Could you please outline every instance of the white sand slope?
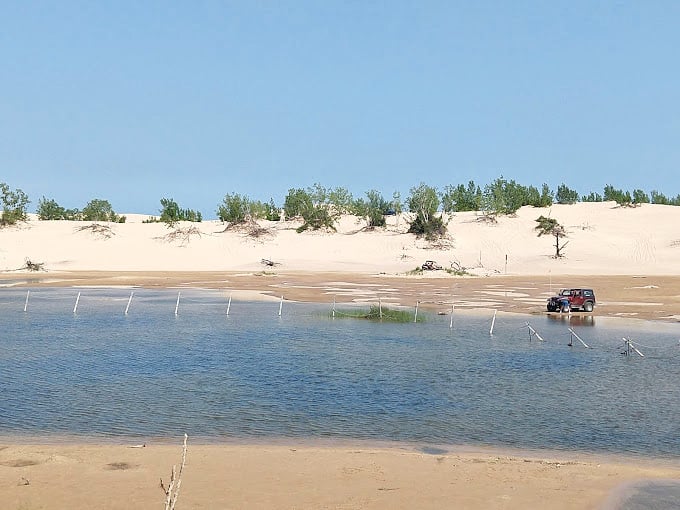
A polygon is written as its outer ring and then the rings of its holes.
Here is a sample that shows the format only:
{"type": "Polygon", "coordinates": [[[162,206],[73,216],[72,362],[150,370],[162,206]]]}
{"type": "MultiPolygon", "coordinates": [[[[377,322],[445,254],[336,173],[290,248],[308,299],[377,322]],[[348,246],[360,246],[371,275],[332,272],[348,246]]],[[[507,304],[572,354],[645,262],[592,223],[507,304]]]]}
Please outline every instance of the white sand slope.
{"type": "Polygon", "coordinates": [[[337,271],[397,274],[411,270],[430,258],[447,267],[454,261],[476,274],[527,275],[531,274],[650,275],[674,275],[680,273],[680,207],[647,204],[634,208],[622,208],[611,202],[556,205],[546,208],[523,207],[515,216],[501,217],[495,225],[482,221],[477,213],[457,213],[448,222],[450,239],[438,247],[407,233],[407,215],[388,217],[388,228],[364,231],[365,222],[354,217],[344,217],[339,223],[337,232],[295,232],[296,222],[260,222],[269,232],[256,238],[242,232],[225,230],[225,225],[217,221],[179,224],[181,228],[195,227],[199,231],[188,237],[167,238],[174,231],[159,223],[141,223],[145,216],[129,215],[125,224],[107,224],[111,231],[110,237],[81,229],[91,222],[39,221],[33,215],[27,223],[0,229],[0,271],[14,270],[25,265],[26,259],[43,263],[46,270],[177,271],[258,271],[265,268],[261,262],[264,257],[278,263],[274,270],[289,271],[337,271]],[[550,216],[566,227],[568,235],[564,259],[554,260],[554,237],[535,235],[536,219],[541,215],[550,216]]]}

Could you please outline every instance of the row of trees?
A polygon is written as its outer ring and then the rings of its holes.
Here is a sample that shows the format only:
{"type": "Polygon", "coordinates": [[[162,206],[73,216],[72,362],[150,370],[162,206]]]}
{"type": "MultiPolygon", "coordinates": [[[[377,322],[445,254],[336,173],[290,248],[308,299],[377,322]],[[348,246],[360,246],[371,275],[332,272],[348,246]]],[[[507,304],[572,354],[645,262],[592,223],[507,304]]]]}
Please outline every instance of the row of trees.
{"type": "MultiPolygon", "coordinates": [[[[562,183],[554,193],[546,183],[539,189],[533,186],[525,186],[501,176],[483,187],[471,180],[465,185],[448,185],[442,191],[423,183],[411,189],[408,197],[403,202],[398,191],[388,200],[378,190],[370,190],[357,199],[344,187],[326,188],[318,184],[305,188],[290,188],[285,198],[283,206],[279,207],[271,200],[267,203],[235,193],[227,194],[218,206],[216,213],[219,220],[233,224],[262,219],[278,221],[282,215],[286,218],[301,218],[302,224],[297,231],[325,228],[333,229],[340,215],[351,214],[365,219],[369,228],[385,226],[385,215],[400,214],[404,208],[413,214],[408,232],[431,238],[441,236],[447,231],[442,213],[452,214],[463,211],[478,211],[489,217],[512,214],[523,206],[546,207],[554,203],[571,204],[579,201],[586,202],[613,201],[622,206],[633,206],[644,203],[680,205],[680,195],[670,198],[655,190],[649,194],[639,189],[629,192],[606,185],[602,194],[592,192],[584,196],[562,183]]],[[[41,220],[72,220],[124,222],[126,217],[117,215],[107,200],[93,199],[81,210],[63,208],[54,200],[43,197],[38,203],[37,214],[41,220]]],[[[29,199],[22,190],[12,190],[6,183],[0,183],[0,199],[2,206],[1,226],[25,220],[29,199]]],[[[180,221],[202,222],[201,212],[190,209],[183,209],[171,198],[161,198],[160,216],[147,221],[161,221],[171,226],[180,221]]]]}
{"type": "Polygon", "coordinates": [[[81,210],[77,209],[66,209],[58,204],[54,199],[49,199],[42,197],[38,203],[37,213],[40,220],[64,220],[87,221],[108,221],[122,223],[126,222],[126,217],[118,215],[113,209],[109,201],[100,199],[94,199],[87,203],[85,207],[81,210]]]}

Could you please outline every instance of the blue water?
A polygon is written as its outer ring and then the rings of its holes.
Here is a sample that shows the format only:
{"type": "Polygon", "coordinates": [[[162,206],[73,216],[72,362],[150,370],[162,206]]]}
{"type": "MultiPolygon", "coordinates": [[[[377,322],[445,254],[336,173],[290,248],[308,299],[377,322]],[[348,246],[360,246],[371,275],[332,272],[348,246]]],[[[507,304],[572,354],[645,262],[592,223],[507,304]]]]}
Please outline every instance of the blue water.
{"type": "Polygon", "coordinates": [[[329,317],[330,305],[284,304],[279,318],[279,303],[232,302],[228,317],[226,297],[216,292],[183,290],[177,317],[174,313],[177,295],[174,291],[136,290],[129,314],[123,315],[130,291],[121,289],[82,289],[76,315],[73,311],[77,289],[34,289],[24,313],[26,291],[0,291],[0,435],[115,437],[177,437],[186,432],[205,439],[286,437],[293,438],[340,438],[624,453],[655,457],[680,458],[680,354],[678,326],[623,322],[615,326],[600,324],[597,317],[580,323],[540,316],[497,316],[493,338],[489,334],[491,315],[455,315],[453,330],[449,328],[449,318],[430,314],[425,323],[388,324],[329,317]],[[622,335],[638,340],[645,357],[622,355],[622,335]],[[593,349],[568,345],[570,324],[593,349]],[[547,342],[531,339],[525,326],[527,319],[547,342]]]}

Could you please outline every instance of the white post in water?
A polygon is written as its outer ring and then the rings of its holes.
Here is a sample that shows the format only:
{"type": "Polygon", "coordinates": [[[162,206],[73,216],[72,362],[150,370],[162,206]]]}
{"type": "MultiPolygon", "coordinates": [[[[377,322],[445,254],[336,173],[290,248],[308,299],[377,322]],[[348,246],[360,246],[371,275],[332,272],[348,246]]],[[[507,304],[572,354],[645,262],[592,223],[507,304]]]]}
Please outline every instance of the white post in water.
{"type": "Polygon", "coordinates": [[[585,348],[589,348],[589,347],[571,327],[567,329],[571,332],[570,341],[568,345],[569,346],[571,347],[573,345],[572,338],[575,337],[582,343],[585,348]]]}
{"type": "Polygon", "coordinates": [[[178,314],[178,307],[179,307],[181,291],[178,291],[178,293],[175,310],[175,316],[179,315],[178,314]]]}
{"type": "Polygon", "coordinates": [[[418,322],[417,321],[418,311],[419,301],[416,302],[414,318],[414,323],[418,322]]]}
{"type": "Polygon", "coordinates": [[[633,352],[637,353],[640,357],[644,357],[644,354],[637,349],[633,344],[633,342],[625,337],[623,337],[623,341],[624,341],[626,346],[626,350],[623,354],[630,356],[632,352],[633,352]]]}
{"type": "Polygon", "coordinates": [[[335,318],[336,304],[336,300],[335,296],[334,296],[332,312],[332,316],[333,320],[335,318]]]}
{"type": "Polygon", "coordinates": [[[79,300],[81,295],[81,292],[78,292],[74,307],[73,312],[75,314],[76,314],[78,305],[79,304],[79,300]]]}
{"type": "Polygon", "coordinates": [[[526,325],[529,330],[530,334],[530,341],[532,335],[536,336],[540,341],[544,341],[544,340],[532,326],[527,322],[526,321],[526,325]]]}
{"type": "Polygon", "coordinates": [[[454,304],[452,303],[450,315],[450,326],[449,324],[450,329],[453,329],[453,324],[454,308],[454,304]]]}
{"type": "Polygon", "coordinates": [[[27,293],[25,302],[24,311],[25,312],[27,311],[28,303],[29,302],[30,290],[28,290],[27,293]]]}
{"type": "Polygon", "coordinates": [[[135,291],[131,291],[129,298],[124,314],[127,315],[130,307],[134,292],[135,291]]]}
{"type": "Polygon", "coordinates": [[[279,317],[281,317],[282,313],[282,307],[284,298],[283,294],[281,297],[279,309],[278,314],[279,317]]]}
{"type": "Polygon", "coordinates": [[[497,311],[495,308],[491,324],[490,331],[490,336],[493,336],[493,332],[496,318],[497,311]]]}
{"type": "Polygon", "coordinates": [[[228,316],[230,312],[230,309],[232,298],[231,294],[229,297],[228,304],[226,312],[227,317],[228,316]]]}
{"type": "Polygon", "coordinates": [[[381,321],[382,319],[382,312],[381,299],[382,298],[378,297],[379,305],[379,317],[381,321]]]}

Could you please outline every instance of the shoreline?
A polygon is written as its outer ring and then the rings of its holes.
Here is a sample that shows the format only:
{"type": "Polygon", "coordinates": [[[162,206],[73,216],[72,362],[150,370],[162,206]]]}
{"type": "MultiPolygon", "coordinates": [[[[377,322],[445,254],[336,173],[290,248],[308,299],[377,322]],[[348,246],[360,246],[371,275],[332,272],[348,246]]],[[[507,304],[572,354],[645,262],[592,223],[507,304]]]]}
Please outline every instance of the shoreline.
{"type": "MultiPolygon", "coordinates": [[[[329,450],[360,449],[413,452],[428,455],[439,455],[444,454],[472,456],[504,457],[529,461],[546,460],[560,461],[564,463],[575,462],[599,464],[633,464],[649,467],[660,467],[679,470],[680,478],[680,454],[676,456],[650,456],[629,452],[612,452],[570,449],[516,447],[501,445],[462,443],[451,443],[410,440],[368,439],[349,437],[321,437],[307,436],[303,437],[283,436],[223,436],[219,437],[199,436],[189,436],[189,443],[194,446],[224,448],[304,448],[329,450]]],[[[29,447],[105,447],[137,448],[142,447],[176,447],[181,445],[181,436],[100,436],[57,434],[53,435],[48,433],[35,435],[0,434],[0,453],[6,446],[29,447]]]]}
{"type": "Polygon", "coordinates": [[[546,299],[564,287],[587,287],[595,289],[597,303],[594,313],[574,312],[571,317],[629,318],[668,323],[680,323],[680,276],[620,275],[616,276],[586,275],[552,275],[548,282],[545,275],[500,275],[485,277],[464,277],[431,275],[415,276],[344,272],[292,271],[248,272],[196,271],[55,271],[51,272],[0,272],[0,279],[6,288],[82,287],[166,289],[180,289],[184,288],[229,291],[251,300],[273,300],[282,297],[287,300],[312,303],[339,302],[358,304],[372,304],[380,300],[387,306],[419,306],[437,312],[446,312],[454,303],[456,310],[496,310],[503,312],[546,315],[546,299]]]}

